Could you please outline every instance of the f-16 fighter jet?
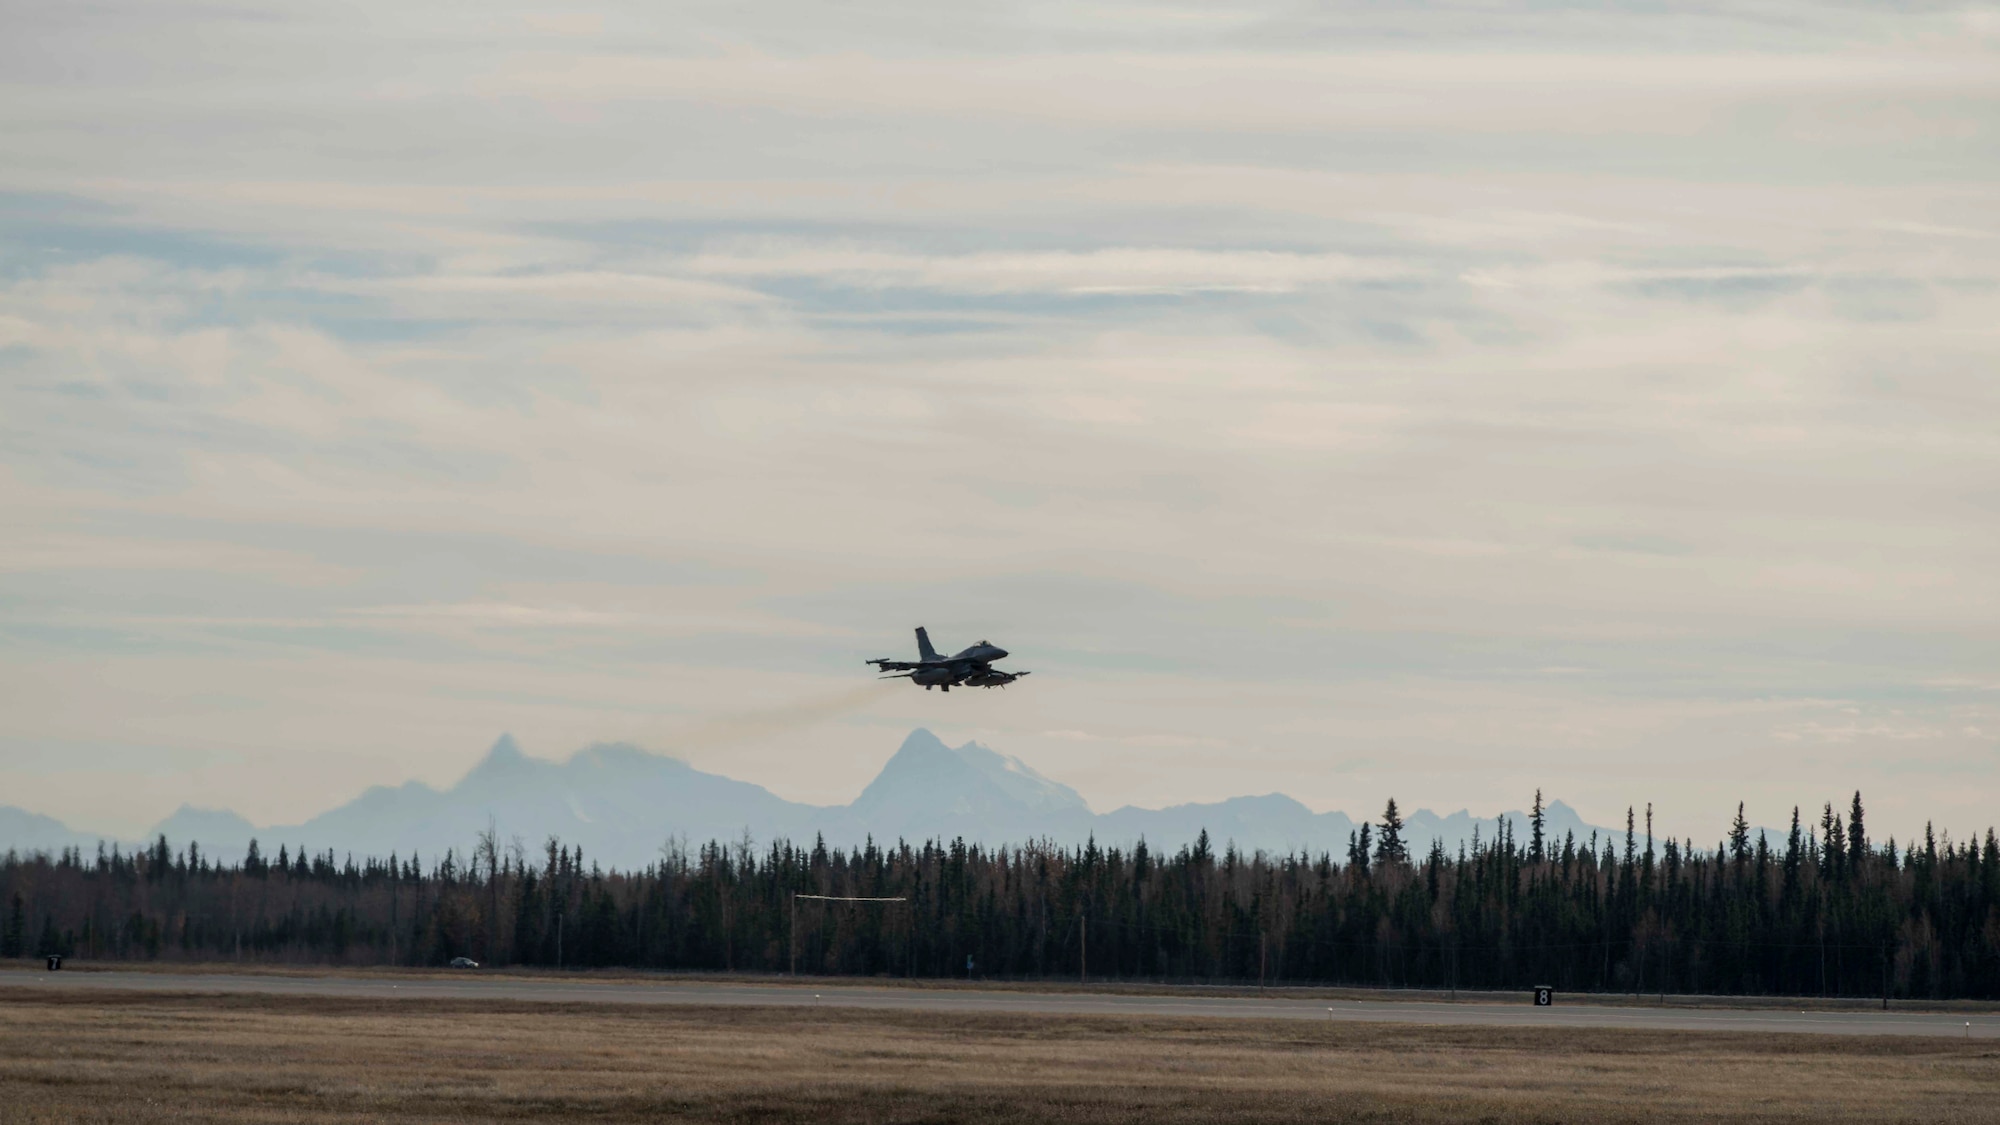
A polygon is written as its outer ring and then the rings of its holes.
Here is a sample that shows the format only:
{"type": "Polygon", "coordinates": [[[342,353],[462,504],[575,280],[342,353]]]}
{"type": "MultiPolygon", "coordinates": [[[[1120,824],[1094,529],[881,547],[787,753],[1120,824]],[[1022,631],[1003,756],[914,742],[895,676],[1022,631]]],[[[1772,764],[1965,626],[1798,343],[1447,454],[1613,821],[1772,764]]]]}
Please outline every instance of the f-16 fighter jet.
{"type": "Polygon", "coordinates": [[[1008,652],[983,640],[949,657],[941,656],[935,651],[924,627],[918,627],[915,632],[920,659],[916,661],[902,661],[886,658],[873,659],[865,662],[877,667],[878,671],[896,673],[881,678],[908,678],[929,690],[935,686],[947,692],[954,686],[1003,687],[1030,673],[1025,671],[1012,673],[996,670],[991,666],[993,662],[1008,657],[1008,652]]]}

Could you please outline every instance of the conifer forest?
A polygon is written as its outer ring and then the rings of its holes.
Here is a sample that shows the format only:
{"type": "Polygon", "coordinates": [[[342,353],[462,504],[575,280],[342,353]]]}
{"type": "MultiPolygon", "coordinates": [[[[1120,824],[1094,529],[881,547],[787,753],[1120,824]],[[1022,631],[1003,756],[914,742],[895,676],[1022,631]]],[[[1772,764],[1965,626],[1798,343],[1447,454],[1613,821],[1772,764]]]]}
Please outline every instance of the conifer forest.
{"type": "Polygon", "coordinates": [[[960,840],[834,848],[822,844],[668,843],[645,870],[608,870],[558,839],[531,849],[484,834],[461,853],[363,858],[278,848],[225,857],[162,839],[136,853],[71,851],[0,856],[0,953],[13,957],[58,953],[86,960],[424,966],[466,955],[490,966],[1112,981],[1214,982],[1482,989],[1551,985],[1565,991],[2000,999],[2000,847],[1991,828],[1979,839],[1870,840],[1859,793],[1845,811],[1829,804],[1778,839],[1749,830],[1739,807],[1730,837],[1710,845],[1652,837],[1649,812],[1629,813],[1623,838],[1545,838],[1538,794],[1527,840],[1507,831],[1461,848],[1409,855],[1394,802],[1337,854],[1245,855],[1202,836],[1174,850],[1033,843],[989,848],[960,840]]]}

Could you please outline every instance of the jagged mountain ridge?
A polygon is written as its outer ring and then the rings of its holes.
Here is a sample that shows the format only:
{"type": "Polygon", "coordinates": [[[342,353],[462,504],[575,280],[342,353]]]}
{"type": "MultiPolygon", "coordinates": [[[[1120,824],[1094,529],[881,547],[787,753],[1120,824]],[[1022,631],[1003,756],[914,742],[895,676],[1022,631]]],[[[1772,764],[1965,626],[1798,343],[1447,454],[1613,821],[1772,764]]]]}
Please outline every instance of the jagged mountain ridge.
{"type": "Polygon", "coordinates": [[[55,852],[72,847],[90,847],[99,837],[74,831],[57,819],[11,806],[0,806],[0,848],[11,848],[21,852],[55,852]]]}
{"type": "MultiPolygon", "coordinates": [[[[634,867],[653,862],[670,839],[692,846],[710,840],[824,839],[831,844],[960,837],[992,845],[1044,839],[1071,845],[1094,836],[1102,844],[1129,844],[1143,838],[1155,847],[1178,848],[1206,830],[1216,848],[1343,855],[1356,822],[1343,812],[1316,813],[1281,793],[1151,809],[1128,806],[1097,815],[1075,790],[975,741],[953,748],[922,728],[912,732],[874,780],[847,806],[815,806],[786,800],[754,784],[695,769],[683,761],[623,744],[595,744],[562,763],[529,757],[505,735],[458,783],[443,791],[418,782],[371,788],[349,802],[299,824],[258,827],[232,812],[183,807],[150,832],[178,846],[192,839],[210,856],[238,857],[254,836],[268,854],[281,845],[342,853],[436,857],[449,848],[464,854],[481,832],[492,828],[504,848],[517,842],[531,854],[552,834],[609,866],[634,867]]],[[[0,808],[0,845],[37,851],[95,842],[52,819],[0,808]]],[[[1500,818],[1474,818],[1465,810],[1444,817],[1421,809],[1406,818],[1406,840],[1419,856],[1437,839],[1453,850],[1478,827],[1490,839],[1500,818]]],[[[1597,831],[1559,801],[1546,810],[1552,837],[1597,831]]],[[[1525,813],[1501,814],[1525,840],[1525,813]]]]}

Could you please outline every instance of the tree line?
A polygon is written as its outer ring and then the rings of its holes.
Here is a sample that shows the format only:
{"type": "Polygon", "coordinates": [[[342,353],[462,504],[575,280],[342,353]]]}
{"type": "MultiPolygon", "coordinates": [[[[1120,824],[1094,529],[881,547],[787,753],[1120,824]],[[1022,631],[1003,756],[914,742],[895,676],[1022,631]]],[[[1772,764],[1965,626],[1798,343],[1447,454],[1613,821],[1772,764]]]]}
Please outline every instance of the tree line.
{"type": "Polygon", "coordinates": [[[1524,842],[1502,820],[1491,838],[1411,856],[1395,801],[1349,839],[1344,856],[1218,852],[1206,833],[1175,851],[1032,842],[991,848],[958,840],[855,847],[670,841],[643,870],[608,870],[553,837],[534,853],[484,832],[466,853],[362,859],[282,848],[271,858],[254,841],[240,860],[220,861],[193,843],[175,851],[164,838],[130,855],[113,848],[0,856],[0,956],[60,954],[89,959],[436,965],[462,955],[493,965],[948,977],[1316,983],[1426,988],[1520,988],[1542,984],[1568,990],[2000,999],[2000,847],[1993,832],[1958,843],[1927,828],[1920,843],[1871,842],[1859,793],[1843,813],[1827,803],[1816,822],[1794,815],[1786,837],[1753,836],[1739,806],[1730,836],[1709,848],[1670,838],[1656,844],[1647,807],[1643,832],[1629,808],[1623,839],[1548,835],[1538,792],[1524,842]]]}

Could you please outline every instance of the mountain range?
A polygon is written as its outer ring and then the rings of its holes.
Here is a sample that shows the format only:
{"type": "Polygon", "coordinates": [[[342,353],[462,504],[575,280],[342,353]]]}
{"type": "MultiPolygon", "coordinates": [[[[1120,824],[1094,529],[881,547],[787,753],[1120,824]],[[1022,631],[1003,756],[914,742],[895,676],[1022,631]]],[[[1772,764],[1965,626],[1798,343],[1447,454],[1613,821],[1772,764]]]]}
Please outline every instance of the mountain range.
{"type": "MultiPolygon", "coordinates": [[[[419,782],[370,788],[355,799],[297,825],[257,826],[234,812],[184,806],[147,834],[148,841],[163,835],[177,848],[195,840],[209,856],[239,857],[254,837],[268,853],[283,845],[364,855],[440,856],[448,848],[464,853],[479,833],[493,827],[503,843],[518,839],[532,852],[552,834],[606,865],[627,868],[651,863],[670,839],[693,847],[710,840],[824,839],[831,845],[958,838],[994,845],[1045,839],[1064,844],[1129,844],[1143,838],[1154,848],[1178,848],[1206,830],[1218,851],[1232,842],[1241,851],[1344,853],[1357,823],[1340,811],[1317,813],[1282,793],[1151,809],[1130,806],[1095,814],[1077,791],[975,741],[951,748],[926,729],[916,729],[854,802],[821,807],[784,800],[760,786],[695,769],[683,761],[625,744],[591,745],[563,763],[529,757],[505,734],[459,782],[443,791],[419,782]]],[[[1528,816],[1520,810],[1478,819],[1465,810],[1444,816],[1422,809],[1405,814],[1405,838],[1413,854],[1422,856],[1436,840],[1452,851],[1478,831],[1491,840],[1503,818],[1525,842],[1528,816]]],[[[55,819],[0,805],[0,847],[27,852],[96,846],[100,837],[73,831],[55,819]]],[[[1545,808],[1547,830],[1555,840],[1572,831],[1581,839],[1611,830],[1588,824],[1558,800],[1545,808]]]]}

